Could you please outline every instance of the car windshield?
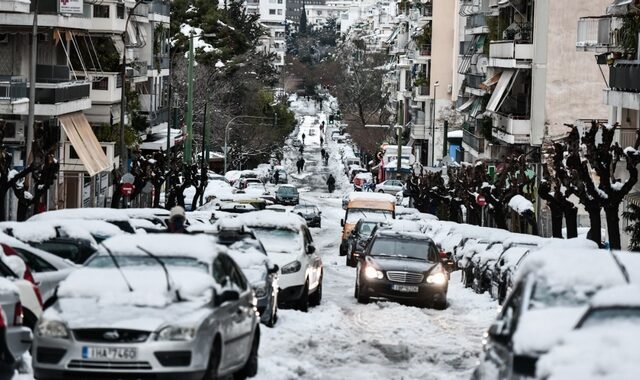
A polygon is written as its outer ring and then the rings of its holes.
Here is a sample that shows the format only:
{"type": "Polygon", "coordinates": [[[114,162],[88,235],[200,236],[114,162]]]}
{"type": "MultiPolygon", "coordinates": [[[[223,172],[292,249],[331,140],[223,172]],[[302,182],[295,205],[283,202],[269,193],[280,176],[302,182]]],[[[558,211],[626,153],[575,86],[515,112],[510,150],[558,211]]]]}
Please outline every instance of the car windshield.
{"type": "Polygon", "coordinates": [[[531,309],[542,309],[550,307],[578,306],[583,305],[588,302],[593,295],[599,290],[597,287],[583,287],[561,286],[553,286],[548,284],[542,278],[537,280],[534,288],[529,307],[531,309]]]}
{"type": "Polygon", "coordinates": [[[294,230],[287,229],[252,227],[253,231],[263,244],[265,248],[268,252],[285,253],[298,253],[302,247],[302,238],[299,232],[294,230]]]}
{"type": "Polygon", "coordinates": [[[290,195],[295,194],[297,194],[297,189],[293,187],[281,187],[278,189],[278,193],[290,195]]]}
{"type": "Polygon", "coordinates": [[[315,213],[316,211],[315,207],[313,206],[297,206],[293,209],[299,212],[308,213],[315,213]]]}
{"type": "Polygon", "coordinates": [[[361,219],[367,219],[376,222],[383,222],[392,220],[393,216],[391,212],[386,210],[374,209],[360,209],[352,208],[347,210],[347,214],[346,221],[347,224],[355,224],[361,219]]]}
{"type": "Polygon", "coordinates": [[[582,323],[581,328],[604,325],[606,324],[618,322],[626,322],[636,324],[640,323],[640,307],[608,307],[610,308],[597,309],[590,311],[586,318],[582,323]]]}
{"type": "Polygon", "coordinates": [[[378,223],[364,222],[363,222],[360,227],[358,232],[365,237],[366,237],[370,236],[373,230],[378,223]]]}
{"type": "Polygon", "coordinates": [[[76,244],[64,242],[49,241],[30,244],[33,246],[55,255],[64,259],[68,259],[77,264],[83,264],[95,251],[91,248],[86,247],[86,248],[76,244]]]}
{"type": "Polygon", "coordinates": [[[371,256],[388,257],[394,257],[405,258],[428,261],[428,256],[430,245],[428,241],[424,240],[403,239],[383,238],[377,238],[374,242],[369,253],[371,256]]]}
{"type": "MultiPolygon", "coordinates": [[[[207,274],[209,271],[208,265],[194,258],[177,256],[164,256],[160,258],[166,266],[198,268],[207,274]]],[[[156,260],[151,257],[147,256],[134,255],[126,256],[115,255],[118,265],[122,267],[147,266],[158,266],[159,264],[156,260]]],[[[114,261],[110,256],[104,255],[98,255],[85,266],[93,268],[111,268],[115,267],[114,261]]]]}

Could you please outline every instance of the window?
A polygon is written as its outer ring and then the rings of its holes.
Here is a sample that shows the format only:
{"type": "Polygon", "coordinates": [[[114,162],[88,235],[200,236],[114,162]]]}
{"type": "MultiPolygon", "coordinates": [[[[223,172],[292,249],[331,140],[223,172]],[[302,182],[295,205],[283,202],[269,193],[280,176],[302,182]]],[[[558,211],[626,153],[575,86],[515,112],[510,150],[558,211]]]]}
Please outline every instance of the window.
{"type": "Polygon", "coordinates": [[[92,82],[92,90],[108,90],[108,77],[103,77],[101,80],[92,82]]]}
{"type": "Polygon", "coordinates": [[[269,9],[269,13],[270,15],[274,15],[276,14],[276,10],[274,9],[269,9]]]}
{"type": "Polygon", "coordinates": [[[283,13],[282,14],[282,9],[278,9],[277,11],[277,15],[282,15],[283,13]]]}
{"type": "Polygon", "coordinates": [[[99,5],[95,4],[97,5],[93,5],[93,17],[96,18],[108,18],[110,17],[109,12],[109,6],[107,5],[99,5]]]}
{"type": "Polygon", "coordinates": [[[217,283],[222,284],[223,284],[225,278],[227,274],[226,274],[221,260],[222,256],[219,256],[214,262],[213,264],[212,271],[213,276],[217,283]]]}
{"type": "Polygon", "coordinates": [[[125,9],[124,4],[117,4],[116,9],[117,10],[116,17],[119,19],[124,19],[125,17],[125,9]]]}

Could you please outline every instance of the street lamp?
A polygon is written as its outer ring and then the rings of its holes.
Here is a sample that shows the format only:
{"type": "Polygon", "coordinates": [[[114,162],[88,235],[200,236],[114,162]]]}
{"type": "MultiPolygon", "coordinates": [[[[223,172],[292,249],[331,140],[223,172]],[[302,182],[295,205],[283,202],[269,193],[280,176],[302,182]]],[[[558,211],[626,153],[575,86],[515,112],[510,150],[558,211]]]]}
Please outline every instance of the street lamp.
{"type": "Polygon", "coordinates": [[[432,133],[431,137],[432,141],[432,151],[431,157],[432,155],[431,166],[435,166],[435,115],[435,111],[437,96],[437,88],[439,85],[439,81],[437,81],[433,84],[434,90],[434,94],[433,98],[432,111],[431,125],[432,133]]]}

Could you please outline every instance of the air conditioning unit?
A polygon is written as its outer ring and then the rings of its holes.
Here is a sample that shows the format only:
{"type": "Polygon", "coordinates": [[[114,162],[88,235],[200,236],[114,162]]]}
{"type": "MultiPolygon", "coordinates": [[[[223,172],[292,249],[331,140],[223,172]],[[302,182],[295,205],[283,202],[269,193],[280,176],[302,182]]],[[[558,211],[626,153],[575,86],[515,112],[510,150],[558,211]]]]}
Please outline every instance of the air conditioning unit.
{"type": "Polygon", "coordinates": [[[10,120],[12,121],[7,121],[4,130],[4,138],[3,142],[8,143],[24,143],[25,134],[24,127],[24,122],[17,120],[10,120]]]}

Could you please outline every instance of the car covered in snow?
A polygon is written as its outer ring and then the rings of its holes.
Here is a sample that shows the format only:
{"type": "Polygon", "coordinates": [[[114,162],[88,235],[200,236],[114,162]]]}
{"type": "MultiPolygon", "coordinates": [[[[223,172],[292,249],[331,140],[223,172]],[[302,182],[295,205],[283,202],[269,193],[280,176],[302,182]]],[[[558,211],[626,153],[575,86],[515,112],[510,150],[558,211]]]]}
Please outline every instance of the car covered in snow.
{"type": "MultiPolygon", "coordinates": [[[[596,249],[575,249],[567,248],[566,244],[555,245],[552,243],[539,250],[530,252],[520,266],[515,279],[513,290],[509,293],[499,314],[485,336],[484,351],[480,364],[475,371],[474,378],[483,379],[497,379],[531,377],[535,376],[537,359],[561,341],[562,337],[574,327],[586,309],[591,297],[600,290],[624,284],[625,277],[608,252],[596,249]]],[[[640,273],[640,255],[635,255],[633,265],[636,273],[640,273]]]]}
{"type": "Polygon", "coordinates": [[[99,221],[104,221],[114,225],[124,232],[129,233],[135,233],[135,230],[129,222],[130,217],[120,210],[107,208],[77,208],[75,209],[65,209],[48,211],[34,215],[28,219],[31,221],[59,221],[65,219],[88,221],[96,220],[99,221]]]}
{"type": "Polygon", "coordinates": [[[239,379],[253,376],[257,372],[260,332],[253,291],[241,269],[227,253],[227,249],[215,244],[209,237],[169,234],[118,236],[103,242],[103,252],[84,267],[74,272],[60,284],[57,302],[48,309],[36,327],[33,348],[33,368],[37,379],[81,378],[122,378],[191,379],[214,378],[235,374],[239,379]]]}
{"type": "Polygon", "coordinates": [[[266,210],[253,213],[239,215],[236,220],[251,228],[264,246],[271,260],[279,266],[279,288],[278,297],[281,304],[292,305],[299,310],[307,311],[309,307],[319,305],[322,297],[323,263],[313,244],[313,240],[305,220],[293,213],[282,213],[266,210]]]}
{"type": "Polygon", "coordinates": [[[399,192],[403,190],[403,185],[402,181],[393,179],[391,179],[382,182],[376,185],[376,191],[379,192],[383,192],[394,196],[399,192]]]}
{"type": "Polygon", "coordinates": [[[445,308],[447,304],[448,273],[441,263],[437,248],[434,242],[424,234],[413,232],[401,232],[390,229],[381,229],[376,232],[363,255],[358,260],[354,295],[360,303],[368,303],[371,298],[382,298],[441,309],[445,308]]]}
{"type": "Polygon", "coordinates": [[[32,340],[32,331],[27,327],[23,326],[23,316],[19,290],[14,283],[4,278],[0,278],[0,338],[5,341],[1,343],[4,348],[0,351],[3,359],[0,368],[0,375],[4,379],[11,379],[15,372],[15,368],[16,363],[29,348],[32,340]]]}
{"type": "Polygon", "coordinates": [[[636,357],[640,349],[640,287],[635,284],[606,289],[596,294],[593,298],[588,309],[571,332],[567,333],[557,345],[539,359],[536,371],[537,378],[550,379],[563,379],[567,378],[584,379],[632,379],[637,378],[640,368],[636,357]]]}
{"type": "Polygon", "coordinates": [[[321,217],[322,213],[317,206],[310,204],[298,204],[293,208],[292,212],[297,214],[304,218],[307,223],[307,227],[316,227],[321,228],[321,217]]]}

